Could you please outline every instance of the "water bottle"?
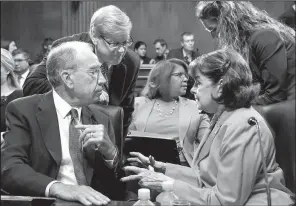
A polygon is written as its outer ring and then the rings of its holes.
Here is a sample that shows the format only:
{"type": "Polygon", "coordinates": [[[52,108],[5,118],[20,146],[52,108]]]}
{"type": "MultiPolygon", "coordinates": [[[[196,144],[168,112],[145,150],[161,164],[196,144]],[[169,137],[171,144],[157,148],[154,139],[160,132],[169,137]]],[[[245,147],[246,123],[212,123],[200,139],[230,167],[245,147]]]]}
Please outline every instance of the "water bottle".
{"type": "Polygon", "coordinates": [[[132,205],[135,206],[155,206],[150,200],[150,190],[145,188],[141,188],[143,189],[139,189],[138,192],[138,198],[139,200],[134,204],[132,205]]]}
{"type": "Polygon", "coordinates": [[[160,203],[161,206],[168,206],[173,205],[173,203],[174,201],[180,199],[174,194],[173,189],[173,182],[169,181],[167,181],[162,183],[162,187],[164,191],[165,192],[163,192],[157,196],[156,201],[156,202],[160,203]]]}

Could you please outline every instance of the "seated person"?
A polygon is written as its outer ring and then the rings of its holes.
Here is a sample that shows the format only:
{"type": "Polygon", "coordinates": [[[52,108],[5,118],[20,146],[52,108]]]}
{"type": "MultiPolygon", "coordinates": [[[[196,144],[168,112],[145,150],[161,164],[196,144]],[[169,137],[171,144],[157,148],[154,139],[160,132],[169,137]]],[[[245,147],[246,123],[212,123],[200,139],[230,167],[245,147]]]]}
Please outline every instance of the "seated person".
{"type": "Polygon", "coordinates": [[[273,136],[264,119],[256,110],[251,107],[251,102],[259,95],[260,86],[252,84],[252,75],[247,63],[239,53],[229,49],[221,49],[202,56],[193,61],[191,71],[196,83],[192,89],[200,109],[214,114],[208,131],[195,153],[191,168],[155,161],[151,161],[146,157],[137,153],[132,153],[138,161],[145,165],[152,164],[156,172],[134,166],[127,166],[124,170],[137,173],[123,178],[121,181],[140,180],[139,184],[145,187],[162,191],[161,182],[166,181],[173,181],[173,191],[179,198],[188,200],[196,205],[267,205],[265,174],[268,178],[267,181],[270,189],[272,205],[293,205],[292,194],[284,185],[283,172],[275,160],[275,149],[273,136]],[[263,150],[264,155],[261,154],[261,145],[263,150]],[[267,170],[263,169],[266,163],[267,170]],[[249,118],[254,119],[251,123],[249,118]],[[255,121],[255,125],[251,124],[255,121]]]}
{"type": "Polygon", "coordinates": [[[136,97],[135,110],[133,114],[133,120],[129,129],[145,132],[163,134],[167,136],[170,136],[175,139],[180,150],[180,160],[182,165],[190,166],[193,158],[194,150],[201,140],[205,132],[209,125],[209,121],[207,115],[202,115],[199,110],[195,101],[180,97],[182,95],[186,92],[188,76],[186,63],[178,59],[173,59],[157,63],[150,73],[145,87],[143,91],[143,97],[136,97]]]}
{"type": "Polygon", "coordinates": [[[148,57],[146,55],[147,46],[145,42],[139,41],[137,42],[136,42],[134,47],[134,51],[139,55],[141,64],[155,64],[155,60],[148,57]]]}
{"type": "MultiPolygon", "coordinates": [[[[61,44],[50,51],[46,64],[48,77],[53,89],[45,94],[35,95],[13,101],[7,107],[8,132],[4,134],[4,142],[1,152],[1,161],[2,189],[13,195],[44,196],[54,197],[70,201],[78,201],[86,205],[98,205],[107,203],[111,200],[95,188],[106,188],[115,177],[115,171],[120,160],[117,150],[114,133],[110,118],[99,111],[87,106],[99,98],[103,85],[106,81],[100,70],[101,65],[89,44],[81,42],[72,41],[61,44]],[[100,185],[93,185],[94,177],[97,171],[100,175],[96,176],[100,185]]],[[[120,193],[117,188],[112,188],[111,196],[115,193],[120,193]]]]}
{"type": "Polygon", "coordinates": [[[8,103],[18,98],[23,96],[23,94],[22,90],[19,85],[15,73],[14,75],[15,64],[14,60],[11,54],[8,50],[1,48],[1,145],[3,141],[2,134],[6,131],[5,116],[5,111],[8,103]]]}

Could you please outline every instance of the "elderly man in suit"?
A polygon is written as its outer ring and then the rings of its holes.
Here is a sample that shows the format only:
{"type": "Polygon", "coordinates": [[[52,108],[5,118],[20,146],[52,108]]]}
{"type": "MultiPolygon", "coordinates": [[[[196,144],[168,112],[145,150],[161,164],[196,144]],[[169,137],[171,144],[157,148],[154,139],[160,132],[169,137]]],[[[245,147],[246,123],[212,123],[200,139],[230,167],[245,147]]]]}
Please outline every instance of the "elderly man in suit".
{"type": "Polygon", "coordinates": [[[108,185],[116,182],[116,173],[120,160],[118,149],[119,142],[115,138],[112,124],[109,117],[87,105],[97,101],[103,90],[103,86],[106,81],[100,69],[101,64],[88,43],[74,41],[63,43],[50,51],[46,64],[48,78],[53,90],[45,94],[34,95],[11,102],[7,108],[8,132],[4,134],[4,143],[1,153],[1,173],[2,189],[14,195],[44,196],[55,197],[71,201],[78,201],[86,205],[96,205],[107,204],[110,200],[106,195],[113,199],[116,194],[122,192],[116,187],[107,192],[108,185]],[[96,174],[96,180],[92,180],[96,174]]]}
{"type": "MultiPolygon", "coordinates": [[[[140,60],[137,54],[128,48],[132,43],[132,39],[130,35],[132,24],[129,17],[125,13],[115,6],[110,5],[98,9],[93,15],[90,22],[90,28],[88,33],[81,33],[59,39],[53,43],[52,48],[64,42],[71,41],[81,41],[89,43],[93,46],[93,50],[102,66],[102,72],[106,80],[104,91],[101,95],[99,102],[103,102],[112,105],[121,106],[124,111],[124,136],[126,136],[134,108],[134,93],[135,83],[137,78],[140,65],[140,60]]],[[[26,81],[24,87],[23,86],[25,96],[36,94],[44,93],[52,89],[47,79],[45,69],[45,62],[43,61],[26,81]]]]}

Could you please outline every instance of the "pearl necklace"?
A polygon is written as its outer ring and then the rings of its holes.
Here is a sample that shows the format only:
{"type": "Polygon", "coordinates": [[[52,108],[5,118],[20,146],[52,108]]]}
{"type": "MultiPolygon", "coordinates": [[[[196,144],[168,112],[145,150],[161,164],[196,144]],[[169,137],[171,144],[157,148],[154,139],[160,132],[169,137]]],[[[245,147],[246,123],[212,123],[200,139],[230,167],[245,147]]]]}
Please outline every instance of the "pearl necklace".
{"type": "Polygon", "coordinates": [[[164,112],[160,107],[160,106],[159,102],[156,102],[155,110],[157,111],[159,116],[167,118],[169,116],[173,114],[176,109],[176,108],[178,105],[178,101],[176,100],[174,101],[174,105],[173,107],[169,112],[165,113],[164,112]]]}

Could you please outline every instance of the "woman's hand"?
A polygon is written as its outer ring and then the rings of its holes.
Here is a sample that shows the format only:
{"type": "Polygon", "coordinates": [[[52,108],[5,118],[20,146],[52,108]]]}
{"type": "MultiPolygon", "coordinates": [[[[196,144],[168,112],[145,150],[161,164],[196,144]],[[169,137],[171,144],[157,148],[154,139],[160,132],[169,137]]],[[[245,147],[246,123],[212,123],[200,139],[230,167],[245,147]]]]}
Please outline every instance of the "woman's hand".
{"type": "Polygon", "coordinates": [[[146,169],[133,166],[127,166],[123,168],[126,171],[132,172],[136,174],[134,175],[130,175],[126,177],[121,178],[121,181],[125,182],[135,180],[139,180],[139,185],[142,187],[144,187],[161,192],[163,191],[162,187],[162,183],[166,181],[174,181],[175,180],[161,173],[156,172],[146,169]]]}
{"type": "Polygon", "coordinates": [[[142,167],[149,169],[150,166],[157,172],[165,173],[166,164],[162,162],[154,160],[154,159],[151,155],[148,157],[147,157],[142,154],[138,152],[130,152],[131,157],[126,160],[131,163],[131,165],[135,166],[142,167]]]}

